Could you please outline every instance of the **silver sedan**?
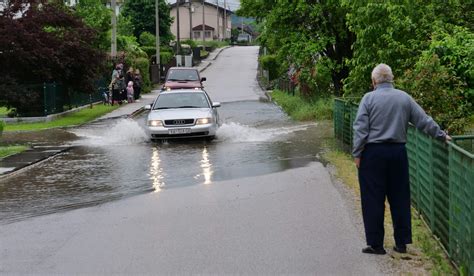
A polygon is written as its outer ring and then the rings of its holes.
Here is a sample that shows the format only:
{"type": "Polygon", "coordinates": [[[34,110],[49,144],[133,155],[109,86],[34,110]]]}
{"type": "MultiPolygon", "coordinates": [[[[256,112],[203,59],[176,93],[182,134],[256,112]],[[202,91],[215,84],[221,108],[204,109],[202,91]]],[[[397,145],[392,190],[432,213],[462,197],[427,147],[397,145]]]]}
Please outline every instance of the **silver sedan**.
{"type": "Polygon", "coordinates": [[[221,104],[217,102],[213,103],[205,91],[197,89],[190,89],[188,90],[180,90],[162,91],[151,106],[149,105],[144,108],[150,110],[147,120],[147,126],[152,140],[164,139],[185,138],[205,137],[210,140],[214,138],[219,125],[219,117],[217,109],[221,104]]]}

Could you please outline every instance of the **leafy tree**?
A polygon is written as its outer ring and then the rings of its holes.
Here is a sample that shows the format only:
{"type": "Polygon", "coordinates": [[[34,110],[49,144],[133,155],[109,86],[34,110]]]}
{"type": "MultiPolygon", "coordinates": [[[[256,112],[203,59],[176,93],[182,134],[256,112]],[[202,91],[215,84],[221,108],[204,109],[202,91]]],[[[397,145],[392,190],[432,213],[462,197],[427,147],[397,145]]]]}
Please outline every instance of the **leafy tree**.
{"type": "Polygon", "coordinates": [[[371,2],[345,0],[344,4],[350,11],[347,16],[348,24],[358,38],[353,45],[354,57],[349,62],[351,72],[345,83],[345,93],[352,95],[362,95],[370,89],[371,82],[370,77],[371,70],[379,63],[385,63],[391,66],[395,76],[401,76],[405,70],[412,67],[423,50],[428,46],[431,29],[429,25],[435,19],[431,5],[427,5],[421,1],[389,1],[371,2]]]}
{"type": "Polygon", "coordinates": [[[31,92],[30,85],[50,81],[57,81],[83,92],[88,92],[95,88],[93,83],[101,74],[106,56],[101,51],[93,46],[97,40],[97,32],[85,24],[81,18],[73,14],[64,4],[51,2],[44,0],[10,0],[4,10],[0,12],[0,65],[0,72],[2,76],[0,100],[0,104],[10,107],[29,101],[34,101],[34,98],[29,98],[26,94],[31,92]]]}
{"type": "Polygon", "coordinates": [[[129,36],[133,36],[134,34],[133,35],[134,28],[131,20],[129,17],[125,17],[121,14],[120,14],[117,19],[117,31],[118,35],[129,36]]]}
{"type": "MultiPolygon", "coordinates": [[[[139,38],[142,32],[148,32],[152,34],[156,34],[155,25],[155,0],[125,0],[122,10],[123,16],[129,19],[133,27],[133,33],[135,37],[139,38]]],[[[173,19],[170,16],[170,9],[168,3],[164,0],[159,0],[159,16],[160,38],[160,43],[167,45],[173,38],[170,28],[173,19]]]]}
{"type": "Polygon", "coordinates": [[[263,45],[267,47],[278,56],[283,68],[293,65],[299,68],[299,77],[300,87],[305,94],[319,93],[319,95],[328,91],[318,91],[317,74],[316,65],[320,60],[324,60],[319,68],[326,67],[319,72],[329,72],[335,94],[339,96],[342,92],[342,82],[347,76],[349,72],[345,60],[352,57],[352,51],[351,46],[355,38],[352,32],[347,28],[345,17],[347,11],[338,0],[326,1],[312,0],[308,1],[300,0],[295,1],[285,0],[280,1],[242,0],[238,14],[255,18],[264,24],[264,29],[259,39],[263,45]]]}
{"type": "Polygon", "coordinates": [[[148,32],[143,32],[142,34],[141,32],[139,39],[140,45],[145,46],[156,46],[156,39],[155,35],[152,34],[148,32]]]}
{"type": "Polygon", "coordinates": [[[97,40],[98,44],[97,47],[105,51],[107,51],[110,47],[110,38],[108,33],[111,28],[111,11],[104,5],[102,0],[81,0],[75,7],[77,14],[83,18],[85,23],[97,31],[98,38],[97,40]]]}
{"type": "Polygon", "coordinates": [[[442,127],[448,129],[451,133],[462,134],[463,130],[467,123],[466,119],[472,113],[474,102],[474,91],[473,87],[474,79],[474,34],[467,29],[462,27],[455,27],[450,30],[446,30],[437,28],[428,49],[421,54],[413,68],[406,71],[404,75],[399,82],[399,85],[413,96],[442,127]]]}
{"type": "Polygon", "coordinates": [[[351,70],[349,76],[345,81],[345,95],[360,96],[371,89],[370,73],[376,64],[381,63],[389,64],[392,68],[398,85],[412,94],[427,111],[431,115],[446,128],[452,131],[460,133],[465,123],[464,119],[472,109],[474,94],[472,87],[473,83],[474,35],[472,31],[472,18],[461,16],[462,13],[472,14],[472,4],[455,0],[451,1],[434,1],[427,3],[423,1],[356,1],[344,0],[343,4],[349,11],[347,18],[350,29],[356,34],[357,39],[353,45],[354,55],[348,62],[351,70]]]}

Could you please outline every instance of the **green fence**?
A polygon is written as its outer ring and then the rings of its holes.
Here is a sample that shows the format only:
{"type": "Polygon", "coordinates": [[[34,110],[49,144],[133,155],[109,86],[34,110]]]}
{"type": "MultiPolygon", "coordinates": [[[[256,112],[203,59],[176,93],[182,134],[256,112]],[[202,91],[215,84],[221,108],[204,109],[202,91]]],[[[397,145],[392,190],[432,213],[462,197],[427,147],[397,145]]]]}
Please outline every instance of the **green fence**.
{"type": "Polygon", "coordinates": [[[474,275],[474,153],[473,149],[474,141],[474,136],[463,136],[455,137],[453,142],[449,148],[449,172],[450,218],[449,230],[450,234],[449,249],[449,254],[471,273],[469,274],[474,275]]]}
{"type": "Polygon", "coordinates": [[[52,114],[60,113],[77,107],[82,106],[96,102],[102,101],[103,97],[103,92],[108,89],[105,84],[105,81],[97,81],[95,87],[98,87],[89,93],[84,93],[69,89],[65,86],[61,84],[51,83],[45,83],[43,87],[43,111],[41,115],[44,116],[52,114]]]}
{"type": "Polygon", "coordinates": [[[352,145],[353,135],[352,126],[354,121],[357,114],[358,105],[354,103],[360,101],[360,98],[354,98],[340,99],[336,98],[335,100],[333,112],[334,124],[335,138],[340,142],[340,146],[345,150],[350,152],[352,145]]]}
{"type": "Polygon", "coordinates": [[[94,89],[88,93],[84,93],[69,89],[62,84],[52,83],[35,84],[26,86],[27,90],[23,96],[29,99],[28,104],[21,104],[13,105],[16,109],[18,116],[23,117],[34,117],[60,113],[80,106],[102,101],[103,99],[103,92],[109,90],[105,82],[106,81],[97,81],[95,84],[94,89]]]}
{"type": "MultiPolygon", "coordinates": [[[[412,202],[415,207],[422,215],[434,234],[439,238],[453,260],[470,275],[474,275],[474,135],[468,136],[454,136],[452,142],[447,144],[434,139],[411,126],[408,131],[407,144],[406,144],[409,160],[410,185],[412,202]]],[[[335,136],[344,149],[350,152],[352,145],[353,131],[352,127],[358,107],[352,99],[336,99],[334,105],[334,126],[335,136]]]]}
{"type": "Polygon", "coordinates": [[[286,78],[281,78],[277,79],[276,85],[278,89],[290,94],[295,95],[295,92],[296,86],[290,79],[286,78]]]}

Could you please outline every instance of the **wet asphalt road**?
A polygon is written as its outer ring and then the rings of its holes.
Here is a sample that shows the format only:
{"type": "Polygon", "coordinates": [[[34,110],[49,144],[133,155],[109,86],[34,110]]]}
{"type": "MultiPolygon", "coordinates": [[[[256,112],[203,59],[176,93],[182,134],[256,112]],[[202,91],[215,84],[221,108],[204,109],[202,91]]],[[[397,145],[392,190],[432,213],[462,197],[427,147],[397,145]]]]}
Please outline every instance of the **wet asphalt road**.
{"type": "Polygon", "coordinates": [[[353,215],[332,183],[328,173],[318,157],[324,140],[331,135],[328,125],[292,122],[275,104],[259,101],[264,97],[255,80],[258,47],[234,47],[226,50],[202,75],[207,77],[206,88],[214,101],[223,102],[220,113],[224,123],[213,142],[202,141],[150,143],[144,128],[145,115],[135,120],[118,119],[102,121],[65,133],[73,133],[54,136],[58,143],[73,145],[71,150],[1,183],[0,198],[0,273],[58,273],[131,274],[144,273],[163,274],[216,273],[271,274],[275,273],[361,275],[381,273],[374,257],[358,253],[363,243],[362,234],[354,222],[353,215]]]}

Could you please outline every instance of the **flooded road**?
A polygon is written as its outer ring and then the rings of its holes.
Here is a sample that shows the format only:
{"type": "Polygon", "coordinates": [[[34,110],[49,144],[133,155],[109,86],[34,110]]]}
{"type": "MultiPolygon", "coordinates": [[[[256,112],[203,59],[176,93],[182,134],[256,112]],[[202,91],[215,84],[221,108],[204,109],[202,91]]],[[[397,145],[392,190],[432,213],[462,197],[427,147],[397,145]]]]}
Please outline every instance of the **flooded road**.
{"type": "MultiPolygon", "coordinates": [[[[135,119],[117,119],[103,120],[75,129],[47,131],[26,138],[40,144],[71,145],[72,149],[23,172],[0,181],[0,225],[34,216],[90,206],[143,193],[164,191],[194,185],[211,185],[216,181],[268,174],[304,166],[313,161],[317,161],[321,148],[321,144],[331,135],[329,123],[297,123],[288,118],[275,104],[257,100],[260,96],[256,94],[255,82],[248,83],[248,97],[243,93],[238,96],[236,90],[231,90],[235,95],[228,97],[218,92],[226,85],[225,79],[220,78],[223,83],[209,83],[209,93],[215,101],[224,101],[219,110],[222,123],[215,140],[211,142],[201,140],[183,141],[165,141],[161,143],[150,143],[145,127],[146,113],[135,119]],[[234,101],[235,97],[244,101],[234,101]]],[[[216,75],[220,68],[217,63],[215,71],[206,71],[207,79],[217,79],[216,75]]],[[[14,139],[8,136],[3,139],[14,139]]]]}
{"type": "Polygon", "coordinates": [[[327,130],[330,126],[313,123],[295,123],[288,119],[277,106],[270,103],[252,102],[224,103],[220,113],[224,122],[219,130],[217,139],[211,142],[200,140],[183,141],[179,140],[156,143],[150,142],[144,128],[145,114],[136,120],[124,119],[102,121],[82,128],[70,130],[76,138],[62,142],[74,147],[70,150],[19,174],[0,181],[0,223],[7,223],[33,216],[93,205],[142,193],[176,188],[193,185],[208,185],[216,181],[266,174],[307,165],[309,162],[317,160],[323,140],[330,135],[327,130]],[[274,118],[271,122],[264,118],[270,115],[274,118]],[[247,108],[250,112],[239,112],[247,108]]]}

